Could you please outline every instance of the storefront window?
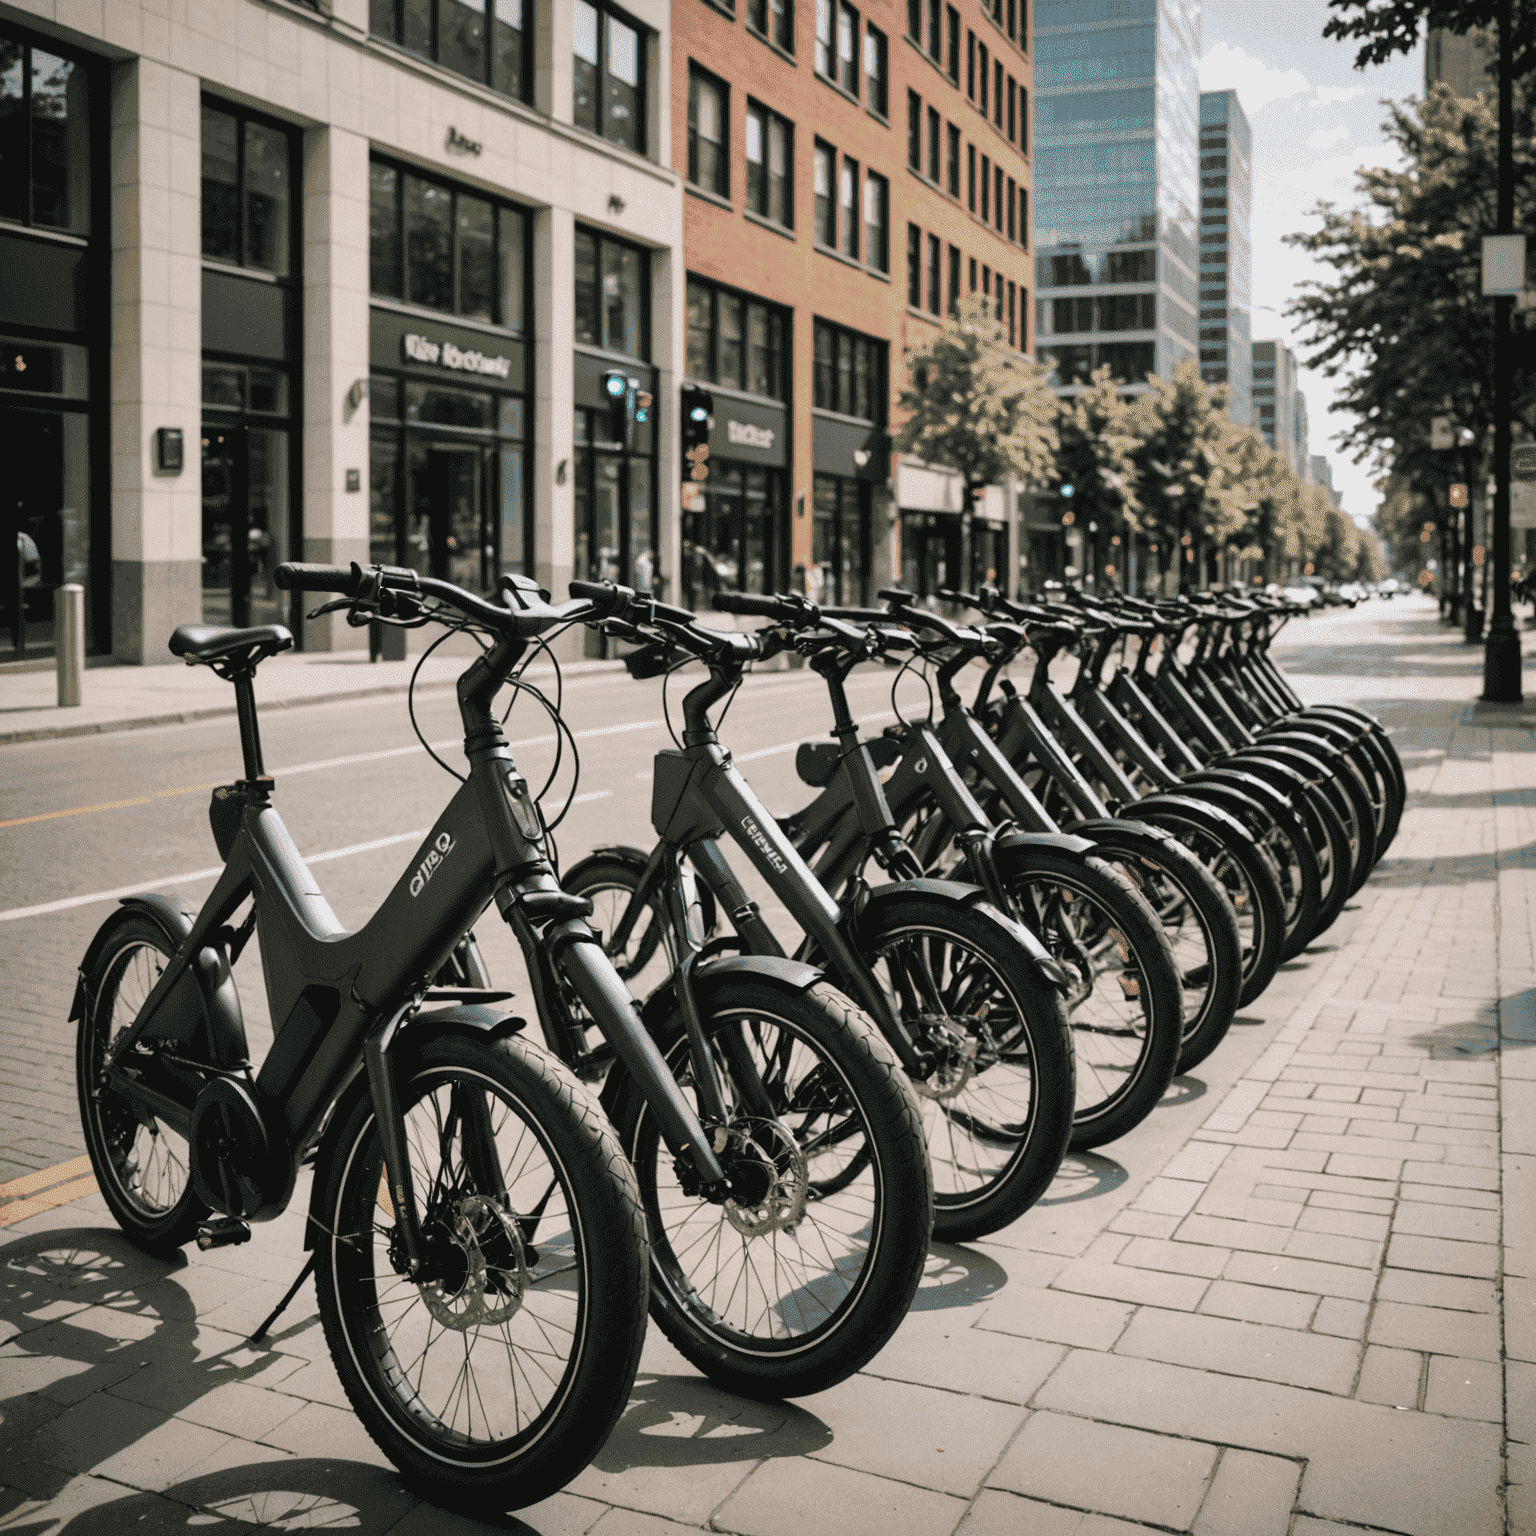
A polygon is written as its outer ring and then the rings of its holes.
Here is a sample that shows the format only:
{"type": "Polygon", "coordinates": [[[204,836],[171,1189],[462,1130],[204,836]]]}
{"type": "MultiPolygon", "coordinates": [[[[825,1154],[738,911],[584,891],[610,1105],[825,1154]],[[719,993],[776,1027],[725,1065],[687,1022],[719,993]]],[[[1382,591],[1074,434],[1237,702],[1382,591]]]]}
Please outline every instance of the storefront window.
{"type": "Polygon", "coordinates": [[[0,220],[80,235],[90,233],[90,131],[88,79],[83,65],[16,39],[0,36],[0,220]]]}
{"type": "Polygon", "coordinates": [[[292,236],[293,135],[229,109],[204,103],[202,111],[202,254],[205,259],[285,277],[290,272],[292,236]]]}
{"type": "Polygon", "coordinates": [[[573,76],[573,118],[577,125],[638,153],[646,152],[644,90],[645,44],[649,33],[604,5],[574,0],[572,16],[573,76]]]}
{"type": "Polygon", "coordinates": [[[526,327],[527,223],[525,213],[377,160],[370,165],[370,286],[374,294],[522,332],[526,327]]]}
{"type": "Polygon", "coordinates": [[[683,603],[694,610],[708,610],[713,592],[734,590],[758,593],[775,591],[780,583],[774,562],[776,513],[781,504],[783,476],[780,470],[723,462],[714,464],[702,495],[702,509],[684,513],[682,529],[683,603]]]}
{"type": "Polygon", "coordinates": [[[524,0],[369,0],[369,29],[372,35],[400,45],[456,73],[488,85],[503,95],[526,100],[531,79],[527,50],[530,34],[524,0]]]}
{"type": "Polygon", "coordinates": [[[870,556],[870,490],[867,483],[844,477],[817,473],[813,478],[812,565],[806,570],[806,595],[812,602],[857,606],[866,602],[870,556]]]}
{"type": "Polygon", "coordinates": [[[575,342],[640,359],[648,357],[649,263],[645,252],[636,247],[578,228],[575,237],[575,342]]]}

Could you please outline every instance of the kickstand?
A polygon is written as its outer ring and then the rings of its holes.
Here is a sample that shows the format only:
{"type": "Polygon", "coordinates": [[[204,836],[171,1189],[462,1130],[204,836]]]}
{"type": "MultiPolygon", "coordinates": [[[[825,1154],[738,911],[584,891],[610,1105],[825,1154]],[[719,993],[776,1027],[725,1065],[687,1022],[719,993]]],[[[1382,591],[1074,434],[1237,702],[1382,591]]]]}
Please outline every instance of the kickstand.
{"type": "Polygon", "coordinates": [[[273,1324],[289,1305],[300,1288],[314,1270],[316,1263],[316,1254],[312,1250],[301,1271],[275,1308],[249,1337],[248,1342],[252,1344],[260,1343],[273,1324]]]}

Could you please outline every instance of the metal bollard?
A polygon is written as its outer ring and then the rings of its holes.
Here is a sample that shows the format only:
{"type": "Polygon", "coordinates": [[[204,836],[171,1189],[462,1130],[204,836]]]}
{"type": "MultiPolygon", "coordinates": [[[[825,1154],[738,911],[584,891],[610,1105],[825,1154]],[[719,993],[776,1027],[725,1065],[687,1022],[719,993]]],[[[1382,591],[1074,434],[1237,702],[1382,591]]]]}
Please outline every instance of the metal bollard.
{"type": "Polygon", "coordinates": [[[54,596],[54,629],[57,669],[58,706],[65,707],[82,705],[81,686],[84,667],[84,589],[80,584],[70,583],[56,588],[54,596]]]}

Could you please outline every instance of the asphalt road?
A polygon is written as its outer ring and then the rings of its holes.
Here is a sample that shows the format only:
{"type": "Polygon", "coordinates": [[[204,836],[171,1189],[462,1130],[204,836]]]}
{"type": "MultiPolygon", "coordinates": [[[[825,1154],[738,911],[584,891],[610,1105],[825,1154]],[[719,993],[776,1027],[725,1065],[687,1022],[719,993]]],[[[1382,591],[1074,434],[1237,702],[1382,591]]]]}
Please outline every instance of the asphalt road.
{"type": "MultiPolygon", "coordinates": [[[[74,1030],[67,1020],[78,960],[122,890],[153,887],[200,902],[211,889],[218,859],[207,817],[210,788],[241,776],[238,732],[232,717],[198,723],[0,747],[0,1180],[58,1163],[82,1151],[73,1083],[74,1030]]],[[[271,712],[262,722],[265,763],[277,782],[276,803],[301,853],[316,859],[314,872],[340,920],[352,929],[364,924],[416,849],[414,839],[352,853],[344,850],[429,828],[456,785],[418,744],[401,695],[271,712]]],[[[556,835],[562,860],[568,864],[604,842],[650,845],[650,763],[668,740],[660,681],[638,683],[620,673],[585,676],[567,685],[562,712],[582,751],[576,802],[556,835]]],[[[823,683],[806,671],[749,678],[720,733],[769,809],[782,814],[812,797],[793,772],[794,744],[824,737],[832,721],[823,683]]],[[[524,698],[506,725],[516,760],[536,788],[554,761],[553,727],[534,701],[524,698]]],[[[416,711],[423,734],[448,764],[462,764],[461,734],[451,689],[422,692],[416,711]]],[[[271,1038],[255,944],[236,969],[252,1051],[258,1060],[271,1038]]],[[[495,980],[526,994],[516,945],[493,915],[476,927],[495,980]]],[[[875,724],[891,710],[889,673],[870,672],[849,682],[854,712],[875,724]]],[[[560,807],[572,787],[568,751],[546,806],[560,807]]],[[[692,668],[669,687],[673,723],[680,728],[679,702],[692,668]]]]}

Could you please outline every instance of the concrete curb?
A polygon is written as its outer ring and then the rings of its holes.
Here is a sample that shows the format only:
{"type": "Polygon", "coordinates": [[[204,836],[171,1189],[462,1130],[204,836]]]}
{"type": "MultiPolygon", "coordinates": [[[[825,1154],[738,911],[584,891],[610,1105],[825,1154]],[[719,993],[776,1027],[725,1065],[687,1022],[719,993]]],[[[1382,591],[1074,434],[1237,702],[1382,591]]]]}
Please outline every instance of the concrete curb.
{"type": "MultiPolygon", "coordinates": [[[[101,734],[180,723],[189,723],[236,714],[236,706],[231,703],[226,705],[87,723],[32,727],[0,732],[0,746],[45,740],[101,734]]],[[[406,683],[337,690],[322,693],[258,700],[260,710],[289,709],[406,692],[410,685],[406,683]]],[[[575,663],[562,667],[562,676],[569,678],[614,672],[623,669],[623,661],[616,660],[575,663]]],[[[457,678],[441,678],[416,683],[417,692],[452,686],[457,678]]],[[[554,675],[553,667],[530,668],[526,675],[529,679],[554,675]]]]}

